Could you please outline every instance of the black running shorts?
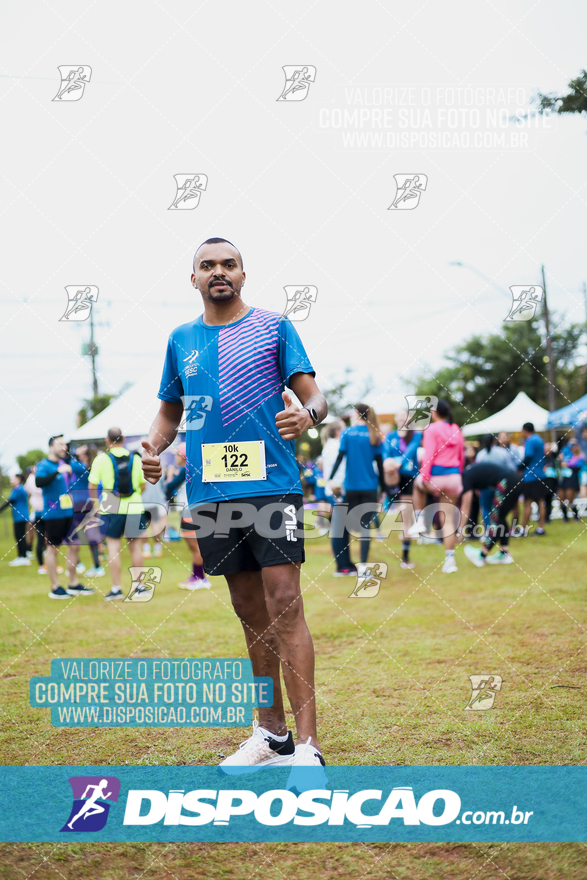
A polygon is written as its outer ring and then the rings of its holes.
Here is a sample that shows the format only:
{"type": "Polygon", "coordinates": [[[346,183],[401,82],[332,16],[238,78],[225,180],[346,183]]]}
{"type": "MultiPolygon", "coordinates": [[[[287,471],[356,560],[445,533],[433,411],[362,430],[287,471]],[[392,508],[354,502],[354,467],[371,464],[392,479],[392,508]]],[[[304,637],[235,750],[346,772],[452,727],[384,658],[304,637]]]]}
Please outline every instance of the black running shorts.
{"type": "Polygon", "coordinates": [[[184,515],[181,527],[197,538],[207,576],[235,574],[244,571],[258,571],[265,567],[287,563],[301,563],[305,562],[303,527],[303,496],[299,494],[287,494],[244,498],[201,505],[190,509],[191,524],[184,515]]]}

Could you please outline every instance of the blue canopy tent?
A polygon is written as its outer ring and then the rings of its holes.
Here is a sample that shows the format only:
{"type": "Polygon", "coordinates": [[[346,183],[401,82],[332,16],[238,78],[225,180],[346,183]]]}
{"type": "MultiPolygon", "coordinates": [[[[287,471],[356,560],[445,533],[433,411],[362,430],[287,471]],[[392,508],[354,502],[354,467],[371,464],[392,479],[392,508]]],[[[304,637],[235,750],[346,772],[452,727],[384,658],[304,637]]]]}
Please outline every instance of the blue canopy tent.
{"type": "Polygon", "coordinates": [[[552,428],[565,427],[569,426],[575,428],[581,424],[587,422],[587,394],[574,402],[560,409],[551,412],[548,417],[547,428],[552,428]]]}

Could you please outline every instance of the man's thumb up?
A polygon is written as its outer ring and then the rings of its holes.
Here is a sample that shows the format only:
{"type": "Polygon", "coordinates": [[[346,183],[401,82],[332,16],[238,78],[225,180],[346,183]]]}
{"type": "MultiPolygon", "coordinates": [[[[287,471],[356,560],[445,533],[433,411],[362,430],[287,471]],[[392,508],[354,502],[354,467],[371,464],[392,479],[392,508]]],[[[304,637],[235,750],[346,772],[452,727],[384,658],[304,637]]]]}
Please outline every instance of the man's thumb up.
{"type": "Polygon", "coordinates": [[[141,444],[143,448],[142,463],[143,474],[150,483],[155,484],[159,481],[162,475],[162,471],[159,457],[156,449],[148,440],[142,440],[141,444]]]}
{"type": "Polygon", "coordinates": [[[288,392],[283,390],[282,394],[282,398],[284,402],[286,409],[291,408],[295,408],[290,396],[288,392]]]}

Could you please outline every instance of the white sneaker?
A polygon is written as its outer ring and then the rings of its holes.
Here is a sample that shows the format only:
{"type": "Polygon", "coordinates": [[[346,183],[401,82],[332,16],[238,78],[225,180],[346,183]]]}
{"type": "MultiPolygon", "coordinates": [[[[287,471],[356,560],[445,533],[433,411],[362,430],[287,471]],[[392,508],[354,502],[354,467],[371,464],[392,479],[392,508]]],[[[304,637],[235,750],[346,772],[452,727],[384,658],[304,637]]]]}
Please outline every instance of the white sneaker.
{"type": "Polygon", "coordinates": [[[86,569],[85,564],[81,561],[77,563],[76,568],[76,572],[77,574],[81,574],[85,573],[86,569]]]}
{"type": "Polygon", "coordinates": [[[325,770],[325,762],[319,750],[311,744],[310,736],[305,743],[296,746],[291,769],[286,786],[288,790],[295,789],[300,792],[324,788],[328,782],[325,770]]]}
{"type": "Polygon", "coordinates": [[[253,734],[240,745],[238,750],[220,763],[219,767],[226,773],[235,775],[249,772],[260,767],[291,764],[295,753],[292,733],[288,731],[288,736],[284,743],[274,739],[269,732],[260,727],[256,718],[253,722],[253,734]]]}
{"type": "Polygon", "coordinates": [[[180,588],[192,591],[200,589],[211,589],[211,583],[206,577],[202,578],[197,578],[192,575],[178,585],[180,588]]]}
{"type": "Polygon", "coordinates": [[[18,557],[7,564],[12,567],[17,567],[21,566],[30,565],[30,560],[26,557],[18,557]]]}
{"type": "Polygon", "coordinates": [[[412,526],[408,529],[406,533],[407,537],[412,538],[417,538],[426,532],[426,526],[424,522],[424,518],[422,512],[420,512],[416,515],[416,519],[412,526]]]}
{"type": "Polygon", "coordinates": [[[466,544],[464,548],[464,553],[467,558],[477,567],[483,567],[486,560],[483,556],[481,550],[477,548],[475,548],[468,544],[466,544]]]}
{"type": "Polygon", "coordinates": [[[33,554],[31,550],[27,550],[26,552],[26,556],[29,560],[33,558],[33,554]]]}
{"type": "Polygon", "coordinates": [[[514,561],[510,554],[500,551],[492,556],[486,556],[485,562],[491,564],[512,564],[514,561]]]}
{"type": "Polygon", "coordinates": [[[400,563],[400,567],[403,569],[410,570],[414,568],[415,567],[415,563],[410,561],[406,562],[402,560],[400,563]]]}
{"type": "Polygon", "coordinates": [[[454,556],[445,557],[445,561],[442,567],[442,573],[452,573],[458,571],[455,561],[454,556]]]}
{"type": "Polygon", "coordinates": [[[86,576],[90,578],[101,577],[105,576],[106,573],[103,567],[99,566],[100,567],[92,567],[86,571],[86,576]]]}

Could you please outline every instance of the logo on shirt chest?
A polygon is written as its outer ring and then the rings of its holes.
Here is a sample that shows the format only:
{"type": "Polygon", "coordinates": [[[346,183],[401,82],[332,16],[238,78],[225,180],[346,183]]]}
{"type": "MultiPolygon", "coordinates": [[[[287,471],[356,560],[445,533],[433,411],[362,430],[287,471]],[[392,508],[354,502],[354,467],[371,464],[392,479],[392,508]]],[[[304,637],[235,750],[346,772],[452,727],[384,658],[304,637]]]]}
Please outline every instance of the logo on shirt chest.
{"type": "Polygon", "coordinates": [[[184,370],[184,374],[186,378],[197,373],[198,363],[197,365],[196,360],[199,354],[198,350],[192,350],[191,354],[186,357],[183,360],[185,364],[184,370]]]}

